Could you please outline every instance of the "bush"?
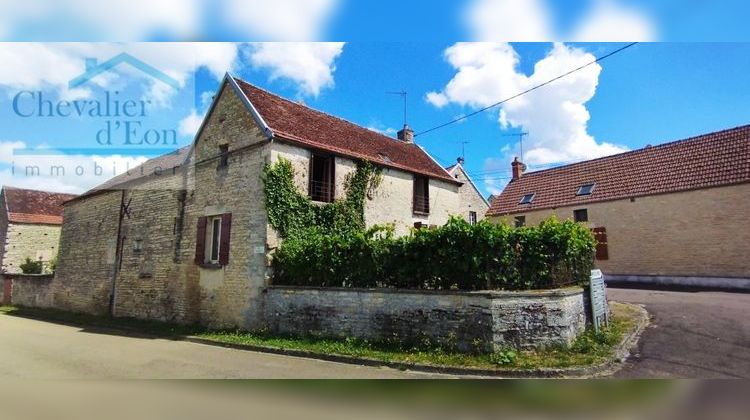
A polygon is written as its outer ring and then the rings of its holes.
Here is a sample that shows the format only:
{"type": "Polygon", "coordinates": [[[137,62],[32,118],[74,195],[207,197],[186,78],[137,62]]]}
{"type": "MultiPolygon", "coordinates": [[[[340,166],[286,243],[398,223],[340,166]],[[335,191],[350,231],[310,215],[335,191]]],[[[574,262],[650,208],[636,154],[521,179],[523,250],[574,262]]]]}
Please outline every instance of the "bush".
{"type": "Polygon", "coordinates": [[[472,225],[460,218],[453,218],[444,226],[437,229],[416,229],[408,236],[394,239],[392,228],[375,227],[366,231],[335,234],[316,228],[307,229],[285,240],[273,256],[274,284],[286,285],[332,287],[389,287],[411,289],[449,290],[520,290],[549,288],[572,284],[584,284],[589,279],[596,243],[592,234],[585,226],[569,221],[546,220],[536,227],[512,228],[504,224],[495,224],[485,221],[472,225]]]}
{"type": "Polygon", "coordinates": [[[20,265],[23,274],[41,274],[43,270],[43,265],[42,261],[35,261],[30,259],[32,258],[26,257],[25,262],[20,265]]]}

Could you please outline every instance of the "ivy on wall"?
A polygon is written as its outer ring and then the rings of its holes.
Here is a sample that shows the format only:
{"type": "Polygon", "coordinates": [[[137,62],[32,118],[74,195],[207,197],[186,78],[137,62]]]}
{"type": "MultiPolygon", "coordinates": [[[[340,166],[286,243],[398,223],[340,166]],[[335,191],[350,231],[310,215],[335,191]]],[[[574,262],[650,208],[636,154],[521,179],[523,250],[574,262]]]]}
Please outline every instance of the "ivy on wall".
{"type": "Polygon", "coordinates": [[[264,187],[265,203],[270,224],[276,229],[282,238],[286,238],[298,236],[311,229],[330,234],[350,234],[365,231],[364,207],[366,198],[382,183],[382,170],[367,162],[358,162],[355,171],[347,175],[345,182],[345,197],[328,204],[315,203],[305,194],[299,192],[294,182],[294,168],[289,160],[281,158],[275,163],[264,166],[264,187]]]}

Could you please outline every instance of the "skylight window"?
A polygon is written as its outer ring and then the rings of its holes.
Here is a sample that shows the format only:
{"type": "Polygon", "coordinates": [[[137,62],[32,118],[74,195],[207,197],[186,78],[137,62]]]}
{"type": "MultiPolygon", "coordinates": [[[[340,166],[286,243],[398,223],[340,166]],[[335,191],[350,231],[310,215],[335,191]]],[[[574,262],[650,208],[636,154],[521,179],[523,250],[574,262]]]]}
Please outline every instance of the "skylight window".
{"type": "Polygon", "coordinates": [[[535,197],[535,193],[530,193],[532,194],[527,194],[522,197],[519,203],[520,204],[531,204],[533,201],[535,197]]]}
{"type": "Polygon", "coordinates": [[[579,188],[576,194],[578,196],[584,196],[591,195],[593,192],[595,186],[594,182],[590,184],[585,184],[580,187],[579,188]]]}

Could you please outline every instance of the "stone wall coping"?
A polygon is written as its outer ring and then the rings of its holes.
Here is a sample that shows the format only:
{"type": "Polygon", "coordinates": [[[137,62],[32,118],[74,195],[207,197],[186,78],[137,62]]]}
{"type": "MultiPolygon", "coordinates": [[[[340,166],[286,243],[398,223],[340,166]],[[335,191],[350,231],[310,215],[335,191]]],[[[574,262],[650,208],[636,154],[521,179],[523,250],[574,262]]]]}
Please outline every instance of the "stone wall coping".
{"type": "Polygon", "coordinates": [[[356,288],[334,287],[302,286],[294,286],[268,285],[263,291],[272,290],[338,292],[360,293],[409,294],[482,297],[489,298],[545,297],[559,297],[572,296],[578,294],[583,293],[584,289],[578,286],[574,286],[562,288],[537,290],[509,291],[492,290],[480,291],[429,290],[409,289],[379,288],[356,288]]]}
{"type": "Polygon", "coordinates": [[[17,279],[40,280],[53,279],[55,274],[35,274],[13,273],[2,273],[2,277],[7,278],[17,279]]]}

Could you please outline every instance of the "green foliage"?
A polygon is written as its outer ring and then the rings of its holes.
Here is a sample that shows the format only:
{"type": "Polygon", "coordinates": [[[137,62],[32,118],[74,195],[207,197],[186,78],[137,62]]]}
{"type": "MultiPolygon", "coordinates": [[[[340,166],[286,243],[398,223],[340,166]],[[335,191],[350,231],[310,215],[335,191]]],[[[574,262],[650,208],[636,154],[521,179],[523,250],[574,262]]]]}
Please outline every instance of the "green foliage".
{"type": "Polygon", "coordinates": [[[488,356],[491,363],[500,366],[512,365],[515,364],[518,355],[515,351],[511,350],[502,351],[493,353],[488,356]]]}
{"type": "Polygon", "coordinates": [[[321,234],[351,234],[365,231],[364,208],[366,195],[379,185],[381,179],[380,170],[367,162],[358,163],[356,170],[347,176],[345,182],[345,197],[328,204],[316,204],[306,195],[299,192],[294,182],[294,170],[291,162],[285,159],[281,159],[273,165],[267,165],[264,169],[264,184],[265,202],[270,223],[279,233],[282,238],[305,236],[309,234],[315,236],[321,234]]]}
{"type": "Polygon", "coordinates": [[[395,239],[391,228],[375,227],[363,232],[356,231],[343,234],[327,232],[321,229],[307,229],[306,234],[288,238],[274,254],[274,284],[287,285],[333,287],[389,287],[411,289],[452,290],[524,290],[556,287],[576,283],[585,285],[590,275],[596,243],[591,233],[586,227],[570,221],[546,220],[538,226],[515,229],[503,224],[495,224],[485,221],[472,225],[460,218],[451,218],[446,225],[437,229],[417,229],[407,236],[395,239]]]}
{"type": "Polygon", "coordinates": [[[41,274],[43,270],[43,265],[42,261],[35,261],[28,257],[26,257],[25,262],[19,265],[23,274],[41,274]]]}
{"type": "Polygon", "coordinates": [[[56,271],[57,261],[57,256],[53,257],[48,263],[48,270],[52,273],[54,273],[56,271]]]}

